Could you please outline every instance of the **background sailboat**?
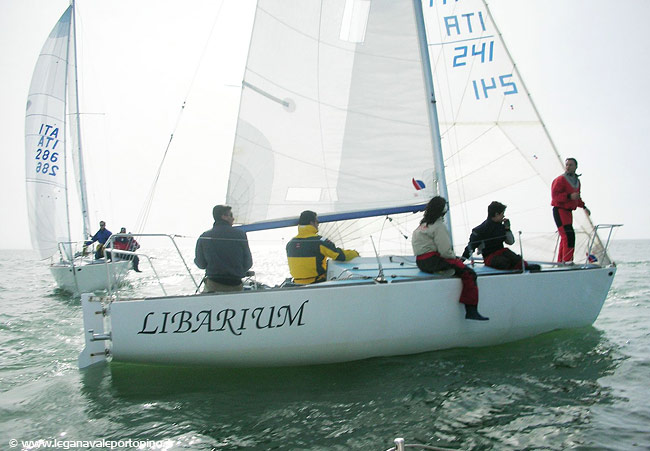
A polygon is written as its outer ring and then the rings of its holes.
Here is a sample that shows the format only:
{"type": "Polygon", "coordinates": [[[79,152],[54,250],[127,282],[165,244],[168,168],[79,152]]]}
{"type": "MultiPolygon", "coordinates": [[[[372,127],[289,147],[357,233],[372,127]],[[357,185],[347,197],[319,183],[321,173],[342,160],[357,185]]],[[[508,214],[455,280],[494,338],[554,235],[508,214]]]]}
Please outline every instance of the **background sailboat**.
{"type": "Polygon", "coordinates": [[[78,92],[74,15],[74,2],[63,14],[53,29],[44,45],[35,67],[27,101],[25,120],[26,176],[29,222],[33,246],[43,259],[50,258],[57,260],[49,266],[58,286],[63,289],[78,293],[107,288],[116,284],[124,277],[129,265],[128,261],[117,262],[106,265],[104,260],[97,261],[91,256],[79,255],[82,248],[74,240],[71,231],[71,212],[73,202],[70,186],[75,184],[78,191],[84,238],[91,236],[81,137],[81,125],[78,92]],[[72,177],[69,170],[70,161],[74,167],[74,184],[70,181],[72,177]]]}

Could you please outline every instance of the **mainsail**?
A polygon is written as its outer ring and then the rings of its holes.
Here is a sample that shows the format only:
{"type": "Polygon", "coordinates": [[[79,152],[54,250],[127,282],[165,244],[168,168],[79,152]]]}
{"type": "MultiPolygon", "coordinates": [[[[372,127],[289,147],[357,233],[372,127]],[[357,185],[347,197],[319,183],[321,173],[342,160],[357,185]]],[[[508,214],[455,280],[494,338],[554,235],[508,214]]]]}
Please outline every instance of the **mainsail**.
{"type": "Polygon", "coordinates": [[[72,11],[70,6],[60,18],[47,39],[39,56],[32,78],[27,102],[25,126],[27,199],[30,228],[33,246],[42,258],[47,258],[57,253],[57,242],[71,242],[68,218],[67,191],[65,162],[66,142],[66,90],[68,75],[68,60],[72,11]]]}
{"type": "Polygon", "coordinates": [[[245,223],[296,216],[304,209],[316,210],[320,215],[426,203],[433,192],[433,157],[421,60],[414,14],[410,2],[351,0],[326,1],[312,0],[260,0],[258,4],[245,74],[227,196],[237,219],[245,223]]]}

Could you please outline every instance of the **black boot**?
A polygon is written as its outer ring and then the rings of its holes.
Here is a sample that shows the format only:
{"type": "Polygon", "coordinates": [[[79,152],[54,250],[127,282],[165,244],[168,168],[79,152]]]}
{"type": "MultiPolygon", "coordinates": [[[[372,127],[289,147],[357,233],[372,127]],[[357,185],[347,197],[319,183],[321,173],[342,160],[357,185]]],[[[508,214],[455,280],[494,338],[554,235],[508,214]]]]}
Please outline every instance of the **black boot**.
{"type": "Polygon", "coordinates": [[[139,270],[139,260],[138,256],[134,256],[132,263],[133,270],[136,272],[141,272],[143,271],[139,270]]]}
{"type": "Polygon", "coordinates": [[[465,317],[466,319],[483,321],[489,320],[489,318],[483,316],[478,312],[477,307],[476,305],[472,305],[464,304],[465,305],[466,313],[465,317]]]}

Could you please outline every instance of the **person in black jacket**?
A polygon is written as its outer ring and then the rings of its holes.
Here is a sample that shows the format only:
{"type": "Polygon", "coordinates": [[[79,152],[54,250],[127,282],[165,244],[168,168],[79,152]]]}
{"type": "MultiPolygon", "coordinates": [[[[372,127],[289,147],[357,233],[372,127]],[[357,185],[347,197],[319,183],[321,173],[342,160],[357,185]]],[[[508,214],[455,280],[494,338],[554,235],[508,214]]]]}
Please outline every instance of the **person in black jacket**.
{"type": "Polygon", "coordinates": [[[200,268],[206,270],[203,292],[220,292],[239,291],[243,290],[242,279],[253,264],[246,233],[232,227],[234,220],[231,206],[217,205],[213,209],[214,224],[212,228],[201,235],[197,241],[195,252],[195,264],[200,268]]]}
{"type": "MultiPolygon", "coordinates": [[[[505,216],[506,205],[494,200],[488,207],[488,218],[480,225],[472,229],[468,244],[463,253],[462,258],[467,260],[477,248],[483,256],[485,265],[491,267],[498,269],[510,270],[515,269],[522,269],[522,257],[504,246],[504,242],[509,245],[514,244],[515,240],[510,228],[510,221],[505,216]]],[[[531,270],[539,270],[541,266],[534,264],[529,264],[524,261],[525,268],[531,270]]]]}

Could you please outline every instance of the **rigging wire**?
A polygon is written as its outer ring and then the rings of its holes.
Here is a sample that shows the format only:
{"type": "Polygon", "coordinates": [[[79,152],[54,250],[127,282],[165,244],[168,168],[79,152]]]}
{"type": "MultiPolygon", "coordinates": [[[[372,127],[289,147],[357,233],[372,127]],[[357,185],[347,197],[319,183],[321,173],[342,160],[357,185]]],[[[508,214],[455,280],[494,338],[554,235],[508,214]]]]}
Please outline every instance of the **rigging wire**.
{"type": "Polygon", "coordinates": [[[388,244],[392,250],[389,252],[411,252],[405,248],[408,238],[408,234],[402,229],[414,219],[411,214],[406,215],[386,216],[349,220],[333,223],[322,223],[319,227],[319,234],[333,241],[338,247],[345,248],[352,248],[356,247],[365,248],[368,244],[373,230],[379,231],[378,251],[382,244],[388,244]],[[394,233],[386,237],[384,233],[387,223],[391,224],[394,233]]]}
{"type": "Polygon", "coordinates": [[[170,149],[176,131],[180,123],[186,104],[206,55],[208,47],[214,33],[214,31],[221,15],[222,8],[225,0],[221,0],[214,20],[200,56],[199,60],[191,80],[185,97],[182,104],[168,142],[165,148],[164,152],[153,181],[150,187],[141,210],[136,221],[136,228],[137,233],[142,233],[146,225],[153,203],[156,188],[162,172],[165,161],[170,149]]]}

